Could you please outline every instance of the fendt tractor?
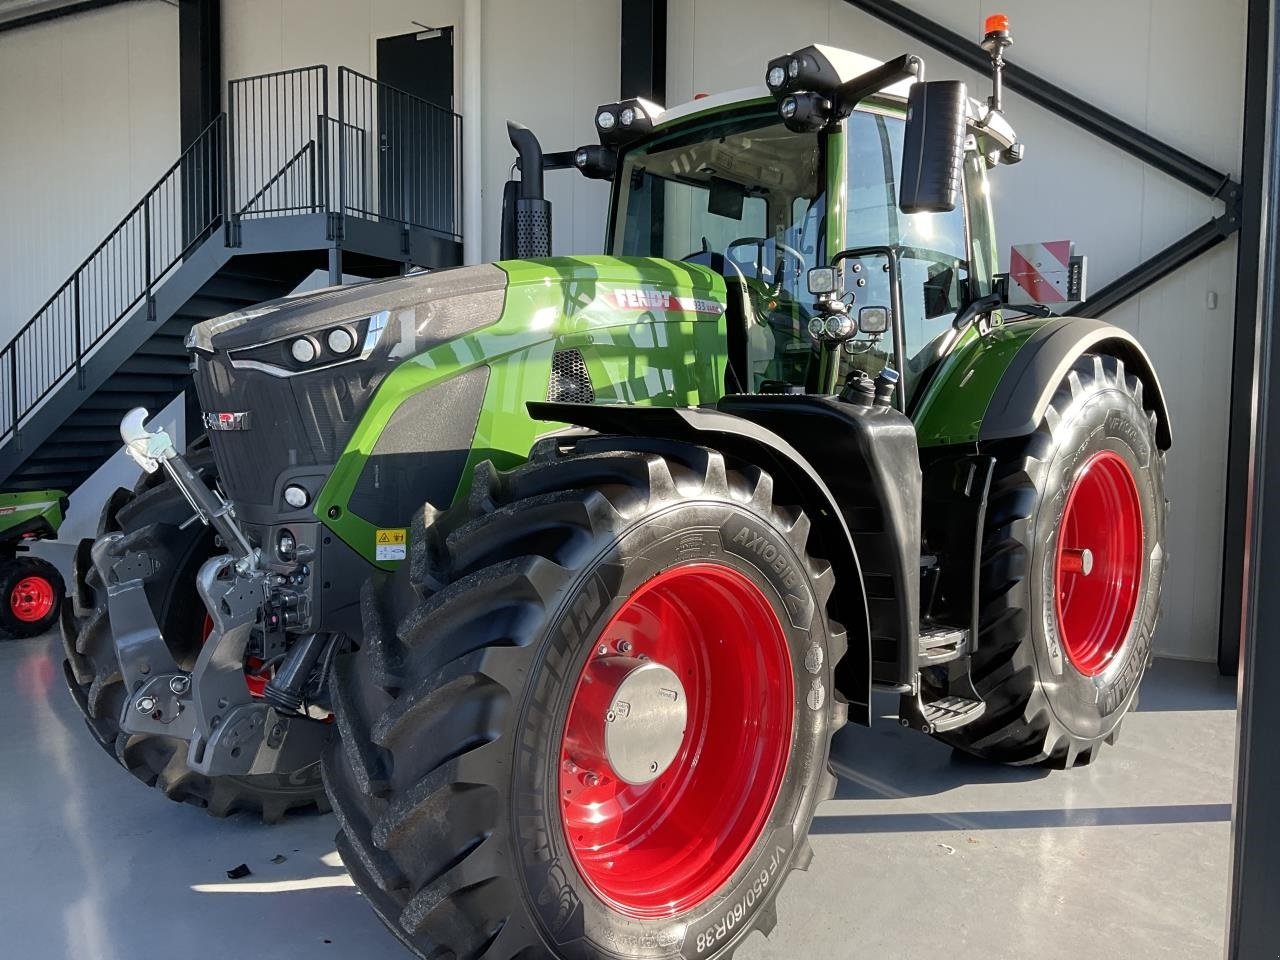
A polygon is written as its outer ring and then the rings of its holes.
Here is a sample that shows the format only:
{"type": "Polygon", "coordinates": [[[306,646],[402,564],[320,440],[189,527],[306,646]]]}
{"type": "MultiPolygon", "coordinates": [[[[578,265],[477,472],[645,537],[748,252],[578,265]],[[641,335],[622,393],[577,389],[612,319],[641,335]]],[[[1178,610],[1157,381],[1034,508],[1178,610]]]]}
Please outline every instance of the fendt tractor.
{"type": "Polygon", "coordinates": [[[1115,738],[1148,664],[1164,566],[1166,407],[1148,356],[1129,333],[1101,322],[1011,308],[1008,277],[997,275],[987,170],[1022,159],[1023,147],[1001,110],[999,77],[1008,24],[989,23],[994,92],[981,103],[958,81],[924,81],[919,57],[879,61],[812,45],[767,63],[764,86],[665,109],[639,99],[603,105],[594,117],[599,143],[545,155],[530,130],[510,125],[520,172],[505,196],[503,261],[302,294],[194,325],[188,341],[207,435],[183,454],[133,410],[121,432],[145,479],[107,504],[100,538],[79,550],[76,589],[63,614],[69,684],[101,744],[139,779],[217,814],[333,805],[343,861],[380,919],[419,958],[727,958],[752,931],[773,929],[778,889],[813,857],[807,834],[817,804],[833,795],[831,735],[847,721],[870,724],[874,690],[897,696],[899,723],[974,756],[1011,764],[1083,765],[1115,738]],[[568,167],[613,184],[604,256],[552,257],[543,172],[568,167]]]}

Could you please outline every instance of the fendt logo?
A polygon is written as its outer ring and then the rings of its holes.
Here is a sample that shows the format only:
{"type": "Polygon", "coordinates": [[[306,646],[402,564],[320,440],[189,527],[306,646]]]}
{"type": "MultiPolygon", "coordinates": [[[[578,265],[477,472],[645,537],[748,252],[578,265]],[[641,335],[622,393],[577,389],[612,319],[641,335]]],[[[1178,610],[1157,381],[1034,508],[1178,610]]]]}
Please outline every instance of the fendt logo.
{"type": "Polygon", "coordinates": [[[667,290],[652,288],[619,288],[610,292],[617,308],[626,310],[669,311],[710,314],[717,316],[723,312],[723,306],[715,300],[678,296],[667,290]]]}
{"type": "Polygon", "coordinates": [[[243,412],[227,412],[205,413],[204,418],[205,425],[209,430],[224,431],[247,431],[250,427],[250,414],[247,410],[243,412]]]}

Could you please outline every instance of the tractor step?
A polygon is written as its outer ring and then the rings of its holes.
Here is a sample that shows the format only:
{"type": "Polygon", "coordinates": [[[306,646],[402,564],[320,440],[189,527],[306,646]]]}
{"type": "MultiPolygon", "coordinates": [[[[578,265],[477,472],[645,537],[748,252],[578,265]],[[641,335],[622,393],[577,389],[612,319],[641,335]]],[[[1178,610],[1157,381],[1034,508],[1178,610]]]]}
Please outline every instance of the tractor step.
{"type": "Polygon", "coordinates": [[[971,653],[971,631],[968,629],[928,623],[921,625],[918,641],[918,661],[921,668],[957,660],[971,653]]]}
{"type": "Polygon", "coordinates": [[[984,701],[967,699],[956,696],[946,696],[937,700],[923,704],[923,720],[927,727],[926,732],[935,733],[944,732],[964,726],[978,719],[985,713],[986,705],[984,701]]]}

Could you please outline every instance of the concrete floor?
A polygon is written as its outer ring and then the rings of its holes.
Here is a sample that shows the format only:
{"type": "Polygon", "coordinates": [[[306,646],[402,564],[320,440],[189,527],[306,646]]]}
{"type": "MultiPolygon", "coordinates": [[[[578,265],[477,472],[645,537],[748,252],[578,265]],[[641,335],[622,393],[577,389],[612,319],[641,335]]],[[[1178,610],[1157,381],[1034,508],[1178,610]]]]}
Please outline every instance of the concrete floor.
{"type": "MultiPolygon", "coordinates": [[[[813,829],[816,855],[812,868],[783,888],[774,938],[755,937],[739,953],[740,960],[815,958],[904,958],[1080,960],[1109,957],[1199,959],[1223,955],[1235,719],[1233,686],[1207,665],[1159,662],[1145,684],[1141,710],[1127,720],[1121,742],[1091,768],[1052,773],[954,761],[948,749],[886,722],[874,729],[848,728],[837,737],[835,755],[842,778],[837,799],[822,807],[813,829]]],[[[218,821],[141,788],[93,744],[63,687],[57,643],[43,640],[0,642],[0,955],[45,960],[135,960],[139,957],[394,960],[406,956],[355,892],[334,850],[332,817],[299,817],[269,829],[244,816],[218,821]],[[229,881],[224,872],[243,862],[253,871],[245,880],[229,881]]]]}

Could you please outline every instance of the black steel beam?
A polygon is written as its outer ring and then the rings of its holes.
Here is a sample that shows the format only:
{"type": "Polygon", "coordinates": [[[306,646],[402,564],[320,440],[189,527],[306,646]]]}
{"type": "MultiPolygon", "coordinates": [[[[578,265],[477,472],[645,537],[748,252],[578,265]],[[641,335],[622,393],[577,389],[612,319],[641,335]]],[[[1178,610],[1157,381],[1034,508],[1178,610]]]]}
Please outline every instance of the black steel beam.
{"type": "Polygon", "coordinates": [[[667,0],[621,0],[621,57],[620,98],[625,99],[635,97],[643,97],[659,104],[665,104],[667,61],[667,0]]]}
{"type": "MultiPolygon", "coordinates": [[[[1225,198],[1232,185],[1229,175],[1219,171],[1014,63],[1007,63],[1004,69],[1004,86],[1038,105],[1136,157],[1151,166],[1209,196],[1225,198]]],[[[990,57],[979,44],[948,29],[893,0],[844,0],[849,4],[882,20],[912,37],[930,45],[966,66],[982,73],[990,73],[990,57]]]]}
{"type": "MultiPolygon", "coordinates": [[[[1254,387],[1253,372],[1256,342],[1259,264],[1252,252],[1259,249],[1262,225],[1262,203],[1253,203],[1243,206],[1237,263],[1233,346],[1222,563],[1218,658],[1221,673],[1235,674],[1240,660],[1241,609],[1244,574],[1244,548],[1249,465],[1250,431],[1254,387]]],[[[1269,57],[1269,0],[1250,0],[1248,8],[1241,173],[1244,184],[1262,184],[1265,173],[1267,141],[1269,57]]]]}
{"type": "MultiPolygon", "coordinates": [[[[1272,389],[1280,372],[1280,332],[1276,322],[1280,309],[1280,161],[1274,144],[1280,125],[1280,91],[1277,87],[1275,55],[1280,34],[1276,0],[1249,0],[1249,52],[1265,57],[1269,86],[1263,97],[1266,120],[1263,142],[1251,146],[1263,152],[1262,174],[1257,182],[1262,225],[1258,246],[1240,248],[1239,259],[1255,259],[1258,278],[1259,310],[1255,312],[1256,366],[1252,381],[1255,403],[1249,438],[1250,457],[1245,512],[1243,623],[1232,866],[1227,955],[1230,960],[1276,957],[1280,934],[1280,817],[1276,817],[1276,799],[1280,794],[1280,751],[1275,740],[1280,727],[1280,592],[1275,587],[1275,571],[1280,563],[1280,389],[1272,389]]],[[[1250,108],[1260,107],[1246,96],[1250,108]]]]}
{"type": "Polygon", "coordinates": [[[1224,240],[1236,230],[1234,219],[1224,216],[1208,222],[1179,239],[1095,292],[1089,294],[1088,299],[1067,311],[1071,315],[1099,316],[1141,292],[1224,240]]]}
{"type": "Polygon", "coordinates": [[[220,23],[220,0],[178,0],[180,142],[184,145],[193,142],[221,110],[222,81],[220,23]]]}

